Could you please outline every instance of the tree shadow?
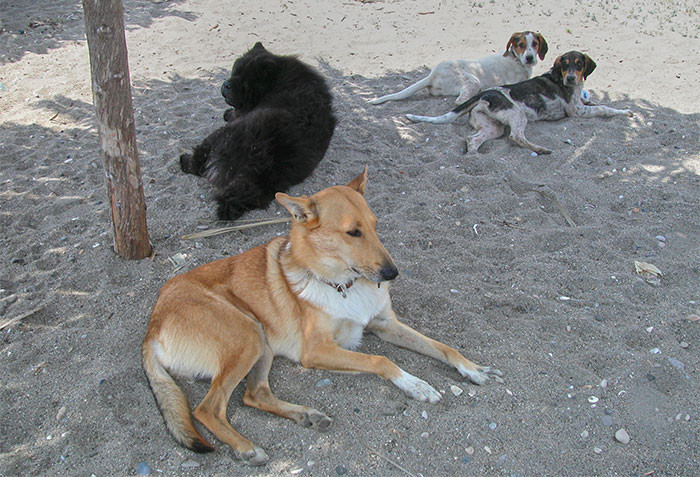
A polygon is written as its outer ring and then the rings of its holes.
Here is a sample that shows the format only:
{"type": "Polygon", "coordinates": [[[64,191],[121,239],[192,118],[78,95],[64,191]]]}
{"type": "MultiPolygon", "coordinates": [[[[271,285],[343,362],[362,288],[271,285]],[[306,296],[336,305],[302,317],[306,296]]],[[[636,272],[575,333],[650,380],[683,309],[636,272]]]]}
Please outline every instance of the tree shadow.
{"type": "MultiPolygon", "coordinates": [[[[85,26],[81,0],[75,0],[56,2],[48,2],[41,0],[23,0],[14,2],[5,1],[0,3],[0,65],[18,61],[28,53],[45,54],[53,49],[60,48],[64,43],[85,40],[85,26]]],[[[174,16],[193,22],[198,17],[192,12],[177,9],[182,0],[124,0],[125,26],[127,30],[150,27],[157,19],[169,16],[174,16]]]]}

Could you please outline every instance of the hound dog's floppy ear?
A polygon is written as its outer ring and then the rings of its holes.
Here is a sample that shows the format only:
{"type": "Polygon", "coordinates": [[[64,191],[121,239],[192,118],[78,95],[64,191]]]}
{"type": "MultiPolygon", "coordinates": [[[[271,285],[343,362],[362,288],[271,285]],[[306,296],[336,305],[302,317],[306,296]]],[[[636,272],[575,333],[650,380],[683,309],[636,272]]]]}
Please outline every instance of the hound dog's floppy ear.
{"type": "Polygon", "coordinates": [[[276,200],[284,207],[286,208],[293,218],[294,222],[302,224],[309,228],[314,228],[318,223],[318,216],[315,203],[308,197],[304,195],[300,197],[292,197],[284,193],[279,192],[275,194],[276,200]]]}
{"type": "Polygon", "coordinates": [[[545,56],[548,51],[548,45],[546,41],[543,36],[539,33],[536,33],[539,42],[538,55],[540,59],[540,60],[544,60],[545,56]]]}
{"type": "Polygon", "coordinates": [[[596,64],[589,56],[584,54],[584,70],[583,72],[584,80],[593,72],[597,65],[596,64]]]}
{"type": "Polygon", "coordinates": [[[364,171],[347,184],[347,186],[355,190],[364,196],[364,191],[367,180],[367,176],[368,168],[369,167],[365,166],[364,171]]]}
{"type": "Polygon", "coordinates": [[[503,55],[505,58],[510,53],[511,49],[512,46],[518,41],[521,36],[521,33],[513,33],[509,40],[507,44],[506,49],[503,55]]]}
{"type": "Polygon", "coordinates": [[[555,78],[557,82],[561,81],[563,77],[562,76],[561,61],[562,55],[561,55],[556,58],[554,63],[550,71],[550,75],[551,73],[555,78]]]}

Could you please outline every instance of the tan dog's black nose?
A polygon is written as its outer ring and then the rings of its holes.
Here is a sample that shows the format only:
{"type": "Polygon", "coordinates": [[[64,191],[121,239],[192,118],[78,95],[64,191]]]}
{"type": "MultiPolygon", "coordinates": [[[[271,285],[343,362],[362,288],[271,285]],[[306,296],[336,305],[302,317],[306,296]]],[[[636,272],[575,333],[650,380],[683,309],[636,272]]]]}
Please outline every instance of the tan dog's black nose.
{"type": "Polygon", "coordinates": [[[380,271],[380,275],[383,280],[387,281],[395,279],[399,273],[395,265],[390,264],[388,265],[384,265],[380,271]]]}

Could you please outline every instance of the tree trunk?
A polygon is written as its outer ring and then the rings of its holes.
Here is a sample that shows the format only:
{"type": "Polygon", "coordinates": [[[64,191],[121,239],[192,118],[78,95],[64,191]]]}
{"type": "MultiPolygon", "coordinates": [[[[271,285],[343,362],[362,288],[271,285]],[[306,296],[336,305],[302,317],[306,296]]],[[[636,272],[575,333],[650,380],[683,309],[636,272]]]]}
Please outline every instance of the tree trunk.
{"type": "Polygon", "coordinates": [[[109,195],[113,228],[114,248],[117,254],[128,259],[140,259],[152,255],[152,247],[149,240],[146,218],[146,208],[136,142],[124,25],[122,0],[83,0],[87,39],[91,66],[93,98],[96,111],[98,133],[103,155],[107,190],[109,195]]]}

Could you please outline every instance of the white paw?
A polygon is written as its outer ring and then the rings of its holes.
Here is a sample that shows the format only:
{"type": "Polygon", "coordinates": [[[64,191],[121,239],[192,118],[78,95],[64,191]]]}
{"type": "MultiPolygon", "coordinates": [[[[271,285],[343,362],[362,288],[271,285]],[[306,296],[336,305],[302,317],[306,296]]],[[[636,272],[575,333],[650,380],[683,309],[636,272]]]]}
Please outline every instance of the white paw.
{"type": "Polygon", "coordinates": [[[471,382],[478,385],[484,384],[488,379],[493,379],[497,382],[502,383],[504,380],[500,377],[504,374],[500,370],[487,367],[478,366],[474,369],[469,369],[461,365],[460,364],[457,368],[460,373],[463,377],[468,377],[471,382]]]}
{"type": "Polygon", "coordinates": [[[431,403],[435,403],[439,401],[441,397],[439,392],[426,382],[402,370],[400,376],[392,381],[395,385],[401,389],[409,396],[414,399],[421,401],[427,401],[431,403]]]}
{"type": "Polygon", "coordinates": [[[634,115],[633,111],[629,109],[624,109],[626,110],[623,110],[626,115],[630,117],[633,117],[634,115]]]}

